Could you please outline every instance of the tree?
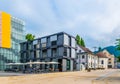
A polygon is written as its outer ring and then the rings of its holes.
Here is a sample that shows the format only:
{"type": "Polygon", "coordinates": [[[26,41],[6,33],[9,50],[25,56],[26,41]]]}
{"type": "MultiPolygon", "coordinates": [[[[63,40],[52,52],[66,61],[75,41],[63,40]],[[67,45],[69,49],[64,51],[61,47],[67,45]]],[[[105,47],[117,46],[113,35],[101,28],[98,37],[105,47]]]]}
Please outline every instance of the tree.
{"type": "Polygon", "coordinates": [[[80,46],[81,46],[85,47],[85,43],[83,39],[78,35],[76,37],[77,44],[80,46]]]}
{"type": "MultiPolygon", "coordinates": [[[[117,45],[116,49],[119,50],[120,50],[120,39],[116,39],[116,47],[117,45]]],[[[120,56],[117,56],[117,62],[120,62],[120,56]]]]}
{"type": "Polygon", "coordinates": [[[80,44],[81,40],[81,39],[79,35],[77,35],[76,38],[77,44],[80,45],[81,43],[80,44]]]}
{"type": "Polygon", "coordinates": [[[120,56],[117,57],[117,62],[120,62],[120,56]]]}
{"type": "Polygon", "coordinates": [[[81,37],[81,46],[85,47],[85,43],[83,39],[81,37]]]}
{"type": "Polygon", "coordinates": [[[116,39],[117,43],[116,41],[117,50],[120,50],[120,39],[116,39]]]}
{"type": "Polygon", "coordinates": [[[98,47],[98,51],[101,51],[103,49],[100,47],[98,47]]]}
{"type": "Polygon", "coordinates": [[[34,39],[35,37],[36,36],[28,33],[26,36],[26,40],[29,41],[35,40],[34,39]]]}

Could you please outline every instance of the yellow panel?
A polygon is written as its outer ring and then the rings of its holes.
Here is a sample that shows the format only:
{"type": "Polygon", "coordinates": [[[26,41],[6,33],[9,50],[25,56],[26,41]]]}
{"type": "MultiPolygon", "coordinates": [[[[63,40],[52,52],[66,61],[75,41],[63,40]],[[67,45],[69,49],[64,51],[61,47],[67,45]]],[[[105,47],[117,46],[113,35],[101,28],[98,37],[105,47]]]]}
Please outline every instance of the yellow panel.
{"type": "Polygon", "coordinates": [[[11,48],[11,16],[8,14],[4,12],[2,12],[2,47],[7,48],[11,48]]]}

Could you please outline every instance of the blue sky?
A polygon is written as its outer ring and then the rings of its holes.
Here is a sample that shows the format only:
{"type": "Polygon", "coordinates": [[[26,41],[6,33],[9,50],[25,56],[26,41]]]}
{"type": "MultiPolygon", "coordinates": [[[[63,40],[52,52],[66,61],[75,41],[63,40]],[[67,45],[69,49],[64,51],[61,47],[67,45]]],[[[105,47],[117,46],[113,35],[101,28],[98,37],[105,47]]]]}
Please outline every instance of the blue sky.
{"type": "Polygon", "coordinates": [[[58,32],[64,31],[74,36],[76,36],[76,34],[78,34],[82,37],[83,37],[86,43],[87,47],[91,48],[95,46],[103,46],[114,45],[115,41],[115,39],[119,37],[120,35],[119,30],[120,32],[120,0],[0,0],[0,10],[9,13],[13,16],[23,19],[26,23],[26,33],[32,33],[36,35],[36,37],[40,37],[46,35],[58,32]]]}

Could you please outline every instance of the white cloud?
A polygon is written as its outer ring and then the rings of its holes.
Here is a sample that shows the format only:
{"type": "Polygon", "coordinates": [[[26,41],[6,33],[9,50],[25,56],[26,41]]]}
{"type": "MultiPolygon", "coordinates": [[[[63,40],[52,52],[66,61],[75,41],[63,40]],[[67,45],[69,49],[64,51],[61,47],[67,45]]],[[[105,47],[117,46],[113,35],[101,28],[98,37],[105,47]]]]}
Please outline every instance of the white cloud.
{"type": "MultiPolygon", "coordinates": [[[[114,41],[113,39],[117,38],[118,35],[119,37],[119,32],[118,30],[120,26],[120,9],[119,11],[120,5],[120,1],[118,0],[35,0],[17,0],[15,1],[10,3],[11,8],[10,6],[9,12],[11,10],[15,16],[22,16],[25,20],[28,26],[27,31],[28,31],[38,36],[42,36],[53,33],[63,31],[67,32],[73,35],[78,34],[79,34],[87,41],[87,45],[91,46],[98,45],[108,45],[115,42],[114,41]]],[[[5,4],[7,4],[7,2],[2,2],[5,4]]]]}

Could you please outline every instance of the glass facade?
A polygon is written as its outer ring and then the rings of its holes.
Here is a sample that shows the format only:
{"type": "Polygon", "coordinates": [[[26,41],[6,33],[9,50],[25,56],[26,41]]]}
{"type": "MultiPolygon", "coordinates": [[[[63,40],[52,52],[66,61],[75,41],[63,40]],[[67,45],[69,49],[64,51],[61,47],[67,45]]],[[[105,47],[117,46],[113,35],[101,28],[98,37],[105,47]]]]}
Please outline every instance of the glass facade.
{"type": "Polygon", "coordinates": [[[20,43],[24,41],[25,41],[25,26],[24,28],[25,24],[22,20],[21,20],[14,17],[11,17],[11,48],[4,48],[0,47],[0,70],[5,70],[3,69],[8,68],[10,67],[5,65],[6,63],[19,62],[20,62],[20,52],[19,54],[20,50],[20,43]]]}

